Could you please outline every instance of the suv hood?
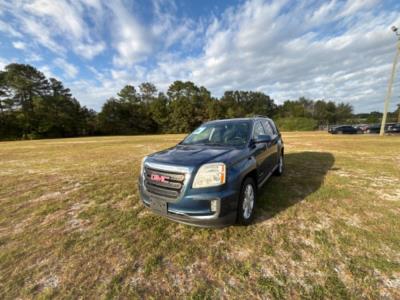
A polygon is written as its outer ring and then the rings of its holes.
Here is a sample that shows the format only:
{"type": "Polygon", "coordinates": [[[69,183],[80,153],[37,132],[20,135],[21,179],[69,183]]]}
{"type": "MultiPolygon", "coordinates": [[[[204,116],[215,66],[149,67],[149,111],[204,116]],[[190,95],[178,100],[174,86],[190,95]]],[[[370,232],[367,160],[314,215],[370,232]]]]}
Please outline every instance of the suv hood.
{"type": "Polygon", "coordinates": [[[195,167],[208,162],[212,162],[216,161],[228,163],[232,158],[237,157],[238,154],[244,151],[235,148],[221,147],[195,146],[189,146],[177,145],[177,146],[155,153],[149,156],[148,160],[152,162],[156,162],[174,165],[191,166],[195,167]]]}

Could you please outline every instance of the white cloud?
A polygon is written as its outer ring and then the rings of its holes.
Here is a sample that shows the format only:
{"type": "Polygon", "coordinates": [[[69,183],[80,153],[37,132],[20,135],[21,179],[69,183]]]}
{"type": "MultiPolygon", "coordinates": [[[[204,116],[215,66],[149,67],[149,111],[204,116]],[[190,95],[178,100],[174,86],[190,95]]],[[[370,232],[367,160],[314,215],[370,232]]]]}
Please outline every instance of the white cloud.
{"type": "Polygon", "coordinates": [[[5,66],[9,64],[10,62],[7,60],[0,57],[0,70],[4,70],[5,66]]]}
{"type": "Polygon", "coordinates": [[[79,39],[83,37],[85,33],[84,30],[85,27],[79,14],[74,8],[74,7],[65,1],[61,0],[54,1],[50,0],[38,0],[29,2],[23,6],[24,10],[35,16],[41,18],[55,29],[59,29],[63,34],[67,34],[72,35],[75,39],[79,39]]]}
{"type": "MultiPolygon", "coordinates": [[[[90,0],[68,1],[33,0],[2,4],[2,11],[15,16],[11,22],[2,21],[6,13],[0,14],[0,30],[18,41],[23,40],[33,50],[36,44],[49,48],[58,58],[51,57],[47,72],[54,68],[61,69],[68,80],[67,84],[82,103],[99,109],[102,102],[128,83],[136,85],[145,81],[152,81],[163,91],[175,80],[191,80],[210,89],[218,97],[227,89],[249,89],[263,91],[279,102],[304,96],[350,102],[360,111],[380,108],[384,95],[394,52],[395,38],[389,29],[392,24],[400,25],[399,6],[390,10],[376,0],[335,0],[315,2],[270,0],[249,0],[227,8],[224,12],[196,18],[184,17],[175,3],[161,0],[152,0],[150,17],[145,19],[140,15],[142,11],[139,2],[90,0]],[[71,52],[86,60],[84,64],[93,74],[93,79],[82,79],[78,67],[67,62],[71,52]],[[102,67],[92,65],[90,60],[105,52],[109,60],[103,61],[102,67]]],[[[40,53],[43,58],[48,54],[40,53]]]]}
{"type": "Polygon", "coordinates": [[[83,57],[87,59],[91,59],[99,54],[104,51],[106,47],[104,43],[102,42],[98,42],[100,43],[88,44],[80,43],[75,46],[75,51],[78,55],[83,57]]]}
{"type": "Polygon", "coordinates": [[[79,1],[70,2],[63,0],[56,1],[46,0],[36,0],[32,1],[20,1],[13,3],[3,2],[4,10],[14,17],[14,21],[18,26],[18,31],[11,27],[4,21],[0,20],[0,30],[12,36],[20,37],[22,33],[32,38],[34,42],[47,48],[57,54],[64,54],[70,50],[86,59],[91,59],[101,53],[106,49],[106,44],[98,38],[97,27],[92,28],[87,22],[84,17],[86,12],[88,18],[99,15],[100,14],[96,11],[102,7],[97,8],[96,1],[82,1],[87,6],[81,5],[79,1]]]}
{"type": "Polygon", "coordinates": [[[56,53],[61,54],[65,53],[65,49],[62,47],[52,37],[51,29],[38,22],[31,18],[27,17],[20,21],[24,32],[32,37],[33,41],[40,44],[45,47],[56,53]]]}
{"type": "Polygon", "coordinates": [[[57,78],[57,76],[53,73],[52,68],[48,65],[44,65],[37,68],[48,78],[57,78]]]}
{"type": "Polygon", "coordinates": [[[22,37],[21,33],[20,33],[16,30],[9,24],[1,20],[0,21],[0,31],[3,32],[4,32],[14,37],[22,37]]]}
{"type": "Polygon", "coordinates": [[[117,54],[113,59],[114,64],[119,65],[117,66],[131,65],[136,62],[140,61],[146,56],[152,52],[152,40],[151,32],[147,32],[145,27],[140,24],[133,15],[129,13],[127,9],[121,1],[113,1],[107,4],[113,15],[113,19],[112,23],[113,27],[113,46],[117,52],[117,54]]]}
{"type": "Polygon", "coordinates": [[[19,41],[15,41],[13,42],[12,43],[13,47],[20,50],[25,50],[27,46],[26,45],[24,42],[19,41]]]}
{"type": "Polygon", "coordinates": [[[249,1],[234,9],[229,9],[219,20],[213,20],[208,27],[203,52],[200,56],[177,60],[162,56],[158,63],[158,68],[147,73],[147,77],[157,82],[165,83],[178,79],[189,79],[210,89],[219,96],[227,89],[246,89],[261,90],[274,97],[278,102],[299,97],[303,95],[312,98],[322,98],[350,102],[360,111],[380,108],[377,103],[383,100],[395,45],[395,38],[388,29],[390,25],[400,23],[399,13],[392,12],[374,12],[371,8],[375,1],[347,2],[332,2],[315,7],[293,6],[287,11],[283,2],[279,1],[271,2],[249,1]]]}
{"type": "Polygon", "coordinates": [[[360,10],[368,9],[372,7],[377,3],[378,3],[378,0],[348,0],[341,14],[341,16],[348,16],[353,14],[360,10]]]}
{"type": "Polygon", "coordinates": [[[26,59],[29,62],[37,62],[43,60],[43,58],[39,55],[35,53],[30,53],[26,59]]]}
{"type": "Polygon", "coordinates": [[[63,71],[64,75],[68,78],[75,78],[79,71],[77,67],[69,63],[65,60],[61,58],[58,58],[54,60],[54,65],[58,67],[59,69],[63,71]]]}

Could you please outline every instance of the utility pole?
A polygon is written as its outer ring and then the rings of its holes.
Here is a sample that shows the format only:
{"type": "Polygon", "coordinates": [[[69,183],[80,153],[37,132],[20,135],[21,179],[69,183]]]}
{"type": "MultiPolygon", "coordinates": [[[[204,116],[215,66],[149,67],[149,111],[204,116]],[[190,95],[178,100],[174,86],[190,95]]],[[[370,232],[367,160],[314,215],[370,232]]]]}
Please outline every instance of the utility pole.
{"type": "Polygon", "coordinates": [[[392,68],[391,76],[389,80],[387,92],[385,100],[383,117],[382,120],[380,132],[380,136],[383,136],[385,131],[385,127],[388,109],[389,109],[389,104],[392,92],[392,88],[395,75],[396,71],[396,67],[398,60],[398,59],[400,52],[400,34],[398,33],[398,29],[396,26],[392,26],[392,31],[397,35],[398,39],[396,46],[396,52],[392,68]]]}

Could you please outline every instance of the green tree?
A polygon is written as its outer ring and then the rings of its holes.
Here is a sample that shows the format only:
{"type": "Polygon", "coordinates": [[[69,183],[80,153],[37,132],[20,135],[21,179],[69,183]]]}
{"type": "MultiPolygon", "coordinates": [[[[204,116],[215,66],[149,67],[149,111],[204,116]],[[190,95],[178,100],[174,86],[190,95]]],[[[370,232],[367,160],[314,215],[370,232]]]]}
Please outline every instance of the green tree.
{"type": "Polygon", "coordinates": [[[397,117],[397,123],[400,123],[400,104],[397,104],[397,109],[395,113],[397,117]]]}
{"type": "Polygon", "coordinates": [[[0,139],[7,139],[14,138],[20,134],[22,129],[20,126],[18,119],[18,113],[14,110],[15,102],[12,96],[12,92],[7,84],[6,77],[6,72],[0,70],[0,139]]]}
{"type": "Polygon", "coordinates": [[[49,83],[44,74],[30,65],[18,64],[13,63],[6,66],[6,79],[8,87],[12,90],[14,104],[21,109],[22,115],[23,117],[21,118],[24,135],[28,135],[34,128],[35,124],[34,108],[33,104],[34,98],[41,97],[49,94],[49,83]]]}
{"type": "Polygon", "coordinates": [[[205,113],[205,104],[204,97],[209,97],[209,92],[204,88],[200,88],[190,81],[185,82],[179,81],[175,81],[168,89],[167,93],[169,100],[169,127],[172,132],[184,133],[192,131],[192,130],[203,122],[205,113]]]}
{"type": "Polygon", "coordinates": [[[336,114],[336,106],[334,102],[330,101],[326,103],[326,119],[328,122],[328,124],[335,124],[337,123],[336,114]]]}
{"type": "Polygon", "coordinates": [[[370,112],[369,115],[366,120],[367,122],[367,123],[371,124],[380,123],[382,118],[382,114],[381,112],[373,111],[374,112],[370,112]]]}
{"type": "Polygon", "coordinates": [[[105,134],[138,134],[156,131],[156,124],[152,119],[146,103],[142,102],[140,96],[132,85],[125,85],[118,94],[118,98],[111,98],[107,100],[99,114],[99,131],[105,134]]]}
{"type": "Polygon", "coordinates": [[[123,103],[127,103],[136,104],[140,103],[141,100],[139,96],[136,91],[135,87],[130,85],[125,85],[117,95],[119,96],[118,100],[123,103]]]}
{"type": "Polygon", "coordinates": [[[353,117],[353,108],[350,104],[346,103],[339,103],[336,107],[336,121],[340,123],[343,122],[345,122],[349,120],[353,117]]]}
{"type": "Polygon", "coordinates": [[[316,121],[317,119],[318,125],[330,125],[328,124],[327,115],[327,104],[326,102],[322,100],[319,100],[314,103],[314,111],[313,116],[316,121]]]}
{"type": "Polygon", "coordinates": [[[170,131],[169,128],[169,114],[168,99],[163,93],[159,93],[158,97],[154,98],[149,105],[149,112],[151,117],[153,121],[156,125],[156,131],[161,133],[165,133],[170,131]]]}
{"type": "Polygon", "coordinates": [[[145,82],[140,85],[139,88],[141,94],[141,98],[142,102],[148,104],[155,100],[157,93],[157,89],[155,85],[149,82],[145,82]]]}
{"type": "Polygon", "coordinates": [[[30,133],[40,137],[70,137],[84,134],[86,126],[85,122],[86,118],[84,114],[85,109],[82,108],[80,104],[72,95],[69,89],[64,87],[61,81],[59,81],[53,78],[50,78],[50,94],[39,97],[34,97],[33,104],[36,123],[35,129],[30,133]]]}

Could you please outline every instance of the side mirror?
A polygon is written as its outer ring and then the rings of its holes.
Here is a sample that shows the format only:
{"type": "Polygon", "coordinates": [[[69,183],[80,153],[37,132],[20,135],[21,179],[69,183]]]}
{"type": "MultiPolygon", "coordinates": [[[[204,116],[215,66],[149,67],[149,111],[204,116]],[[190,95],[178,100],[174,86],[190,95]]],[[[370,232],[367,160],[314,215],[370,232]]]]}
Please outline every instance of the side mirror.
{"type": "Polygon", "coordinates": [[[252,141],[257,144],[258,143],[268,143],[272,141],[272,140],[271,136],[267,135],[259,135],[252,141]]]}

